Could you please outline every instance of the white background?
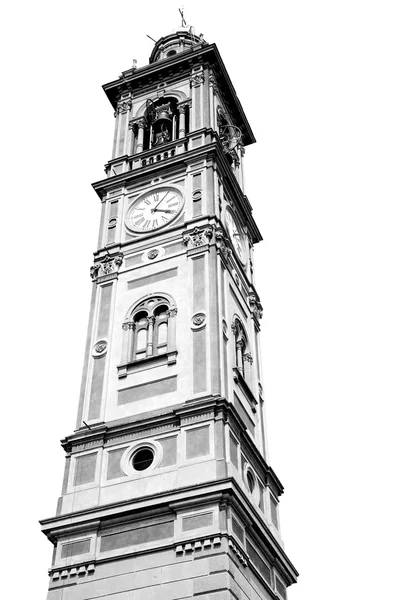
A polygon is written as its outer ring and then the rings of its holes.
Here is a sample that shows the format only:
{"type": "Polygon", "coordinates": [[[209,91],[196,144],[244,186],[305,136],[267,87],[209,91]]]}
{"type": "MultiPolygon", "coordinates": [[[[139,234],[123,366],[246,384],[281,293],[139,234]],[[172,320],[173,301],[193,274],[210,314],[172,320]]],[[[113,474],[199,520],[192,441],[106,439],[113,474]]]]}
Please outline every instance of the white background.
{"type": "MultiPolygon", "coordinates": [[[[256,273],[263,306],[263,356],[271,464],[287,488],[281,503],[281,523],[287,553],[301,574],[298,584],[289,590],[289,600],[373,599],[395,597],[398,585],[399,507],[398,465],[400,316],[399,249],[399,160],[400,156],[399,5],[396,1],[308,0],[225,2],[186,2],[186,18],[208,42],[216,41],[258,142],[247,150],[245,158],[247,193],[265,240],[256,248],[256,273]]],[[[153,44],[145,34],[157,39],[179,26],[178,4],[169,1],[135,2],[35,0],[10,3],[2,15],[1,167],[2,330],[2,549],[10,560],[2,568],[2,597],[45,599],[48,582],[46,572],[51,560],[51,545],[39,531],[38,519],[53,516],[61,487],[64,459],[58,440],[74,430],[91,288],[89,269],[97,239],[100,203],[90,184],[104,177],[103,165],[111,156],[114,112],[100,86],[114,79],[137,58],[139,67],[147,64],[153,44]]]]}

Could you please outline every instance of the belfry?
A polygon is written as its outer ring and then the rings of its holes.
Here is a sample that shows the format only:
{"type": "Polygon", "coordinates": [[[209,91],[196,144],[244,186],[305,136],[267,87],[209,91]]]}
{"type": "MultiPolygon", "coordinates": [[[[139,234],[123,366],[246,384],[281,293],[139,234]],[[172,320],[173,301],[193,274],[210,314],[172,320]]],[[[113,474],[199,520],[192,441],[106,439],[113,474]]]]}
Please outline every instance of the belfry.
{"type": "Polygon", "coordinates": [[[286,599],[286,588],[295,582],[298,574],[284,551],[280,532],[278,506],[283,487],[268,462],[259,337],[262,307],[253,278],[253,246],[262,239],[243,185],[243,157],[246,146],[256,141],[217,48],[185,26],[156,42],[147,66],[130,68],[103,88],[115,112],[115,128],[112,157],[105,167],[106,177],[93,185],[102,205],[98,245],[90,272],[93,289],[76,430],[62,440],[66,461],[62,490],[55,516],[41,522],[44,533],[54,546],[48,600],[174,600],[196,598],[200,600],[234,600],[286,599]]]}

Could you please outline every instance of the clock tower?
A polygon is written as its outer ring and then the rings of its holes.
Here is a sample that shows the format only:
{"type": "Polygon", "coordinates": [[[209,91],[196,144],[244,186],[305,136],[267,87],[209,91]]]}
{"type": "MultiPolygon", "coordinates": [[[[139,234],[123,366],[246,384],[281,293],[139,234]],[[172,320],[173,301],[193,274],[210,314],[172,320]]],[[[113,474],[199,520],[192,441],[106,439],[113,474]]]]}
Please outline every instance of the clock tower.
{"type": "Polygon", "coordinates": [[[55,517],[41,521],[43,531],[54,546],[48,600],[84,600],[106,598],[117,600],[175,600],[195,597],[201,600],[286,599],[286,588],[296,581],[297,572],[284,552],[279,523],[279,498],[284,488],[268,462],[259,337],[262,308],[253,277],[253,245],[262,240],[243,186],[243,157],[246,146],[256,141],[215,43],[211,44],[184,27],[156,42],[147,66],[128,69],[103,88],[114,110],[115,126],[112,156],[105,168],[106,177],[93,185],[102,205],[98,245],[90,271],[93,289],[76,430],[61,441],[66,454],[64,479],[55,517]]]}

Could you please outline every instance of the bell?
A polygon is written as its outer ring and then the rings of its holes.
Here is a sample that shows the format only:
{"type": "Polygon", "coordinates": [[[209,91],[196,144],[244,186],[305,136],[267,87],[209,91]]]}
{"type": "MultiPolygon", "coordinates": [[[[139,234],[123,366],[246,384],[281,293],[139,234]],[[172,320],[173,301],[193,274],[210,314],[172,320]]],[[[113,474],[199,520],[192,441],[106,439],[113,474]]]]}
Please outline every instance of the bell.
{"type": "Polygon", "coordinates": [[[154,108],[156,113],[153,123],[154,126],[158,125],[159,126],[164,123],[164,124],[168,125],[172,124],[172,112],[170,107],[170,103],[168,103],[154,108]]]}

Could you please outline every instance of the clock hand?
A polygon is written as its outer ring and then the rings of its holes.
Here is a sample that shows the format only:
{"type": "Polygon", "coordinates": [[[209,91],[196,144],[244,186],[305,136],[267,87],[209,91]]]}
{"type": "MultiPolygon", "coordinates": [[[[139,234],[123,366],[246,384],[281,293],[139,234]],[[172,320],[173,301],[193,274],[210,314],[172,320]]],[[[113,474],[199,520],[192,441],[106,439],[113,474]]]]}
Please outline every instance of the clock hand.
{"type": "Polygon", "coordinates": [[[152,213],[156,211],[157,209],[157,208],[166,197],[169,193],[169,191],[167,191],[165,195],[161,198],[154,208],[152,209],[151,210],[152,213]]]}
{"type": "Polygon", "coordinates": [[[152,212],[163,212],[172,213],[176,211],[169,209],[160,209],[154,208],[152,212]]]}

